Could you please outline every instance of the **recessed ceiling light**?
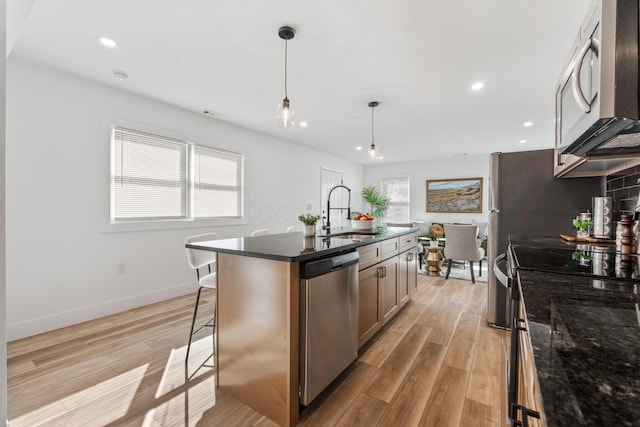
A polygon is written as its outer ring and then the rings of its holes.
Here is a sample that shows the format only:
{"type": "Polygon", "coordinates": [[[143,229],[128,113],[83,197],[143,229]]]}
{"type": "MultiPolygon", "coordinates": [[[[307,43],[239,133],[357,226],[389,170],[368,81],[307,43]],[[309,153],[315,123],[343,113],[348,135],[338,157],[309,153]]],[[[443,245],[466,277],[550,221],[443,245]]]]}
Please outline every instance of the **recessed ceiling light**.
{"type": "Polygon", "coordinates": [[[357,146],[356,149],[357,150],[359,151],[363,149],[363,147],[361,146],[357,146]]]}
{"type": "Polygon", "coordinates": [[[301,121],[303,122],[300,122],[300,127],[307,127],[308,125],[309,124],[305,121],[301,121]]]}
{"type": "Polygon", "coordinates": [[[377,156],[377,159],[380,160],[381,160],[385,158],[382,156],[377,156]]]}
{"type": "Polygon", "coordinates": [[[484,87],[484,83],[482,82],[477,82],[473,84],[472,83],[471,89],[475,91],[477,91],[483,88],[484,87]]]}
{"type": "Polygon", "coordinates": [[[523,124],[524,127],[529,127],[533,125],[533,122],[529,121],[525,122],[523,124]]]}
{"type": "Polygon", "coordinates": [[[116,41],[114,39],[107,37],[103,36],[99,38],[100,43],[105,46],[108,47],[115,47],[118,45],[116,41]]]}
{"type": "Polygon", "coordinates": [[[527,141],[523,139],[518,142],[521,144],[523,144],[527,142],[527,141]]]}

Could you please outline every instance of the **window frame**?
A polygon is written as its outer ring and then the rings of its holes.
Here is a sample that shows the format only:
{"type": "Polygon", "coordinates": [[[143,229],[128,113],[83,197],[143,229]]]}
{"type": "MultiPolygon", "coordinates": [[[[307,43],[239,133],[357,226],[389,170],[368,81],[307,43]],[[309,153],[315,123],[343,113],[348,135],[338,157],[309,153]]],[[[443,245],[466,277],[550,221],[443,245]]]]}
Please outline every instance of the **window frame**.
{"type": "Polygon", "coordinates": [[[247,190],[245,184],[245,167],[246,161],[245,154],[218,143],[212,144],[210,140],[192,136],[187,136],[165,129],[160,129],[138,124],[131,124],[121,120],[111,120],[108,125],[109,131],[107,144],[109,148],[108,195],[109,193],[106,220],[106,224],[100,228],[104,232],[138,231],[187,228],[238,225],[247,225],[247,190]],[[187,194],[186,198],[187,208],[187,215],[183,218],[168,218],[164,219],[150,218],[115,220],[113,215],[115,203],[113,185],[115,181],[114,174],[115,158],[114,153],[115,145],[112,132],[117,129],[158,137],[162,139],[174,140],[187,144],[187,194]],[[192,194],[194,184],[192,176],[194,151],[195,147],[215,151],[229,155],[237,156],[238,176],[237,186],[239,190],[238,199],[239,216],[203,217],[193,217],[192,194]]]}
{"type": "Polygon", "coordinates": [[[407,223],[411,222],[411,184],[410,177],[406,176],[402,176],[400,177],[391,177],[381,178],[380,185],[381,191],[383,195],[387,196],[387,186],[384,184],[388,181],[393,180],[406,180],[407,188],[407,192],[406,194],[407,198],[407,202],[395,202],[392,200],[390,201],[389,208],[383,219],[383,222],[392,222],[407,223]],[[390,219],[389,214],[392,206],[406,206],[406,217],[401,220],[394,218],[390,219]]]}

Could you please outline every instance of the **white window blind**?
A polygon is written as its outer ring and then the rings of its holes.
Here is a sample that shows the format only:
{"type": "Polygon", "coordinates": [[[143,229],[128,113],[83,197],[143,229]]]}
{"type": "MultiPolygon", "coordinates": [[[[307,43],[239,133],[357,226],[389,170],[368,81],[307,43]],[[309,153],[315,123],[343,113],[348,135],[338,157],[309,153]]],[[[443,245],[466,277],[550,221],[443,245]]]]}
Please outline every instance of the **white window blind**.
{"type": "Polygon", "coordinates": [[[187,166],[188,144],[167,138],[114,127],[112,137],[113,145],[112,178],[112,219],[118,221],[149,219],[173,219],[186,218],[187,214],[188,181],[187,166]]]}
{"type": "Polygon", "coordinates": [[[242,213],[242,156],[238,154],[209,148],[201,146],[193,146],[193,217],[198,218],[223,217],[240,218],[242,213]]]}
{"type": "Polygon", "coordinates": [[[410,212],[410,202],[409,179],[408,177],[402,177],[398,178],[382,178],[382,194],[390,198],[390,203],[389,208],[384,218],[384,222],[394,222],[405,223],[409,222],[410,212]]]}

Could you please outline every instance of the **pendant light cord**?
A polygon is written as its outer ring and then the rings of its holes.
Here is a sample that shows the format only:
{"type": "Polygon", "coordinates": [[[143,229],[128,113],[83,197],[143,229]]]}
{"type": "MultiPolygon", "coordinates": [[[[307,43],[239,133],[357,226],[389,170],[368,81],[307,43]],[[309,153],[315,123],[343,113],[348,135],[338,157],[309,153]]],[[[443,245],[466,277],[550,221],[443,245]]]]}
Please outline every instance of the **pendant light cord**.
{"type": "Polygon", "coordinates": [[[372,138],[372,143],[371,141],[372,146],[376,146],[374,144],[374,114],[375,106],[372,106],[372,121],[371,125],[372,133],[371,132],[372,138]]]}
{"type": "Polygon", "coordinates": [[[287,55],[288,57],[287,42],[288,42],[285,38],[285,46],[284,65],[284,86],[285,98],[288,98],[287,91],[287,55]]]}

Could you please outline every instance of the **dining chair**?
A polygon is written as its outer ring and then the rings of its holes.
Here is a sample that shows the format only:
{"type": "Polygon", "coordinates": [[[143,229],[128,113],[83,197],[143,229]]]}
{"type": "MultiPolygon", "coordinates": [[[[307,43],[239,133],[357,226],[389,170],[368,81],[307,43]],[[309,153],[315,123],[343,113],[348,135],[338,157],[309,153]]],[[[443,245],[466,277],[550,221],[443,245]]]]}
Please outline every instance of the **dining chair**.
{"type": "Polygon", "coordinates": [[[210,327],[213,331],[213,352],[211,358],[215,352],[215,339],[216,317],[217,293],[217,274],[216,269],[217,253],[213,251],[201,250],[186,247],[187,244],[213,240],[217,238],[217,233],[208,233],[187,237],[185,240],[185,246],[188,263],[190,267],[196,271],[197,280],[199,286],[194,307],[188,344],[185,359],[185,364],[188,360],[189,354],[193,336],[205,327],[210,327]],[[203,289],[209,289],[213,291],[214,312],[212,317],[196,329],[195,325],[201,296],[203,289]],[[201,269],[204,270],[205,275],[201,275],[201,269]]]}
{"type": "Polygon", "coordinates": [[[449,277],[452,260],[470,261],[471,282],[475,284],[475,279],[473,271],[473,262],[479,261],[479,276],[481,276],[482,268],[482,260],[484,256],[484,249],[477,245],[478,226],[474,225],[462,225],[444,224],[444,233],[446,237],[446,244],[444,248],[444,254],[447,264],[447,269],[445,279],[449,277]]]}
{"type": "Polygon", "coordinates": [[[262,229],[259,229],[252,232],[251,235],[253,237],[259,236],[266,235],[270,234],[270,229],[266,228],[262,229]]]}
{"type": "Polygon", "coordinates": [[[289,226],[286,230],[287,233],[296,232],[298,231],[298,228],[295,226],[289,226]]]}

